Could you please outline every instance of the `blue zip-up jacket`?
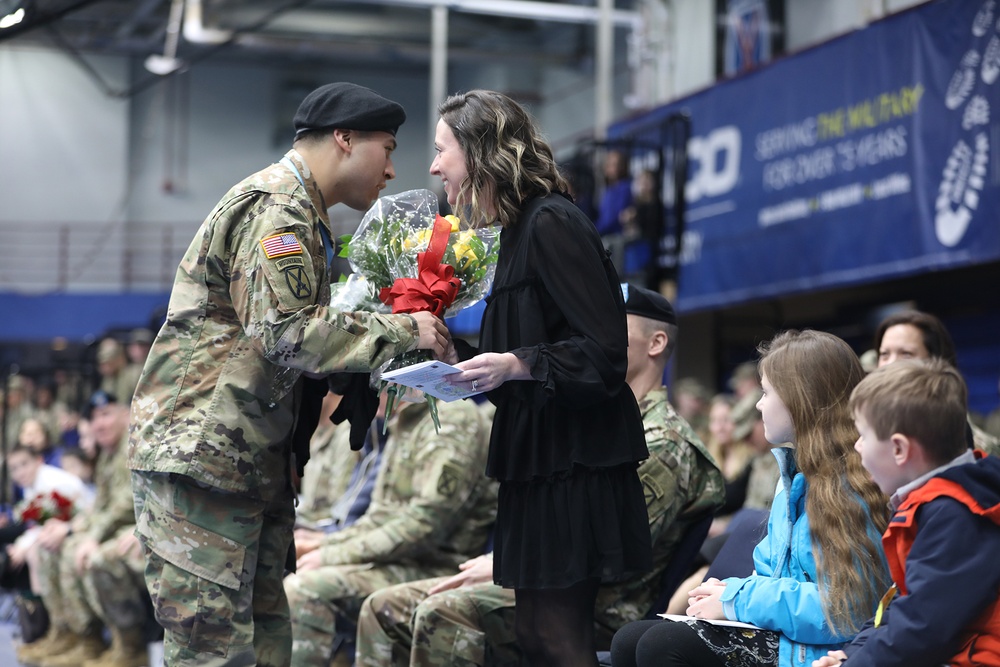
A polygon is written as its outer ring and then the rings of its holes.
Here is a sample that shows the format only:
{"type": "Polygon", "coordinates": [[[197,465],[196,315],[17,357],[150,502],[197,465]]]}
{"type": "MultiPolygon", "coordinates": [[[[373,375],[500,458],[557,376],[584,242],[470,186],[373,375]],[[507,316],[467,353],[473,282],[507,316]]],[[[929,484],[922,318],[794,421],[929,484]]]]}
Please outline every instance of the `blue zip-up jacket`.
{"type": "MultiPolygon", "coordinates": [[[[792,448],[774,448],[773,452],[779,463],[782,478],[768,518],[768,533],[754,550],[755,574],[745,578],[725,579],[726,589],[721,598],[727,618],[751,624],[780,633],[778,667],[808,667],[813,661],[842,646],[852,635],[840,635],[828,625],[823,613],[808,519],[805,513],[805,497],[808,486],[804,475],[797,471],[792,448]]],[[[875,545],[880,543],[880,534],[873,523],[869,521],[868,532],[875,545]]],[[[882,567],[887,569],[883,556],[882,567]]]]}

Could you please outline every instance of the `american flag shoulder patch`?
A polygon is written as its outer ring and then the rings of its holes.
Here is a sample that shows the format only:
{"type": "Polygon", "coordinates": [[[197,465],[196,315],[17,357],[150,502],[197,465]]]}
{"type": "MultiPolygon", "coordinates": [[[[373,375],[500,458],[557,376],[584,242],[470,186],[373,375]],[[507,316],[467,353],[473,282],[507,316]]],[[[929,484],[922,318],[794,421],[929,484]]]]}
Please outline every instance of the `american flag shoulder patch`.
{"type": "Polygon", "coordinates": [[[269,236],[261,240],[260,243],[268,259],[289,255],[303,253],[302,247],[295,234],[289,232],[269,236]]]}

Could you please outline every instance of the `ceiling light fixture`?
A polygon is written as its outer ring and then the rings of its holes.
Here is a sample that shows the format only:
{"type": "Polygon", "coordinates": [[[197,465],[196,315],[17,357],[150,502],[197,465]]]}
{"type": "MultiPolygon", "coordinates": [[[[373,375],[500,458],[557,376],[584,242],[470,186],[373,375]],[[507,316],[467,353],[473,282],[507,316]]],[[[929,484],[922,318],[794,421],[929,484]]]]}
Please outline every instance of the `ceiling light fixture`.
{"type": "Polygon", "coordinates": [[[0,30],[9,28],[19,24],[24,20],[27,14],[26,0],[0,0],[0,30]]]}

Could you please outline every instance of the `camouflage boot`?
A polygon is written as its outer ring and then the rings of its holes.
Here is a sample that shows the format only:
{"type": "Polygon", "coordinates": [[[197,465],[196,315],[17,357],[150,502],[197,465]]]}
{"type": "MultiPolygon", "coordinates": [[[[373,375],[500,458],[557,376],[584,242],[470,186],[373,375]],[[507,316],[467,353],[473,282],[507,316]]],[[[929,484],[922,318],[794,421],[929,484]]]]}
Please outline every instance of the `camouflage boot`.
{"type": "Polygon", "coordinates": [[[77,636],[65,628],[52,625],[45,636],[29,644],[23,644],[17,648],[16,655],[19,662],[33,665],[33,661],[48,655],[57,655],[69,649],[77,636]]]}
{"type": "Polygon", "coordinates": [[[121,629],[112,627],[112,644],[104,653],[95,659],[84,662],[82,667],[143,667],[148,664],[148,658],[146,646],[144,642],[141,630],[137,628],[131,628],[121,629]]]}
{"type": "Polygon", "coordinates": [[[49,653],[45,656],[34,660],[33,664],[39,667],[79,667],[88,660],[94,659],[103,653],[105,646],[99,632],[85,635],[75,635],[70,649],[61,653],[49,653]]]}

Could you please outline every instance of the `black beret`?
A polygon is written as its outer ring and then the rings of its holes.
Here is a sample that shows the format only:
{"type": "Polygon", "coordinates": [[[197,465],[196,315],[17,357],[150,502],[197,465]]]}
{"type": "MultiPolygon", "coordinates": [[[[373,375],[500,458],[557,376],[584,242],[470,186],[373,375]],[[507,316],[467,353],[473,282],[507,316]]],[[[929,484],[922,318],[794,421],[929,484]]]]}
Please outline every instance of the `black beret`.
{"type": "Polygon", "coordinates": [[[395,135],[400,125],[405,121],[406,115],[401,105],[385,98],[367,88],[347,82],[338,82],[325,85],[311,92],[303,101],[296,112],[293,121],[297,137],[308,131],[329,128],[335,128],[365,131],[384,131],[395,135]]]}
{"type": "Polygon", "coordinates": [[[623,283],[622,288],[625,299],[625,312],[664,322],[677,325],[675,313],[673,308],[668,300],[660,294],[651,290],[628,283],[623,283]]]}
{"type": "Polygon", "coordinates": [[[96,390],[91,396],[84,412],[85,417],[89,419],[95,409],[118,403],[116,396],[104,390],[96,390]]]}

